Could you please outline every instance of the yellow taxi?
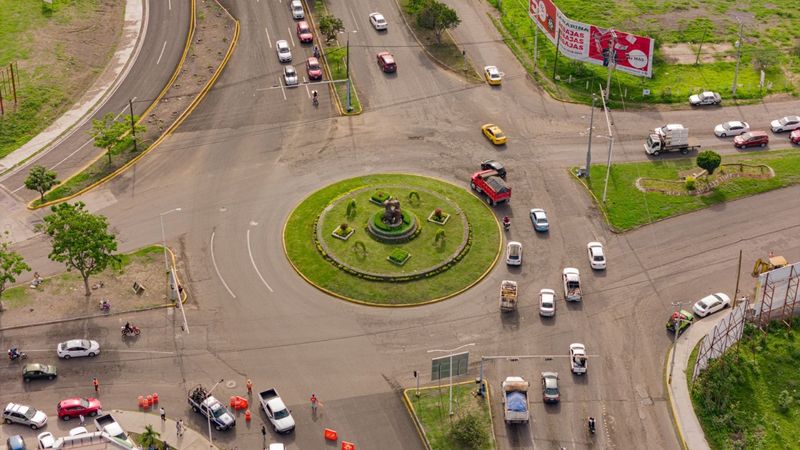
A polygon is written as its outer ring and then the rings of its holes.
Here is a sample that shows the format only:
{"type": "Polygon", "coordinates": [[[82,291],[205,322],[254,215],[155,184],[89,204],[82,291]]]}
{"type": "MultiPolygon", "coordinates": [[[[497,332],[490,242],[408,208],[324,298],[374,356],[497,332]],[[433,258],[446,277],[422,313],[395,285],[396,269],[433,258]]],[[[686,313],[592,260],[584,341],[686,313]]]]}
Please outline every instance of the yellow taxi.
{"type": "Polygon", "coordinates": [[[507,143],[507,137],[501,129],[497,125],[493,124],[484,124],[481,128],[484,135],[495,145],[502,145],[507,143]]]}
{"type": "Polygon", "coordinates": [[[494,86],[501,85],[502,81],[502,74],[496,66],[484,66],[484,76],[488,84],[494,86]]]}

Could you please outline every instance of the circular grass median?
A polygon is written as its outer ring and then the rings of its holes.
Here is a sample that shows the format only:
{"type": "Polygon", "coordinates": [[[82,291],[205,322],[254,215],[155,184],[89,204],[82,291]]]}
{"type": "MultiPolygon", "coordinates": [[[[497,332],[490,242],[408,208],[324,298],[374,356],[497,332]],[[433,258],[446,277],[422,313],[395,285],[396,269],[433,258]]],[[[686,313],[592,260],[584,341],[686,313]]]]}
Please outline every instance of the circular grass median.
{"type": "Polygon", "coordinates": [[[475,284],[494,264],[500,251],[501,235],[493,212],[466,189],[435,179],[407,174],[380,174],[343,180],[313,193],[299,204],[291,214],[285,225],[283,238],[287,257],[298,272],[317,287],[342,298],[375,305],[414,305],[449,297],[475,284]],[[386,209],[383,203],[387,195],[399,200],[403,217],[415,217],[417,230],[396,242],[388,242],[372,235],[370,229],[386,209]]]}

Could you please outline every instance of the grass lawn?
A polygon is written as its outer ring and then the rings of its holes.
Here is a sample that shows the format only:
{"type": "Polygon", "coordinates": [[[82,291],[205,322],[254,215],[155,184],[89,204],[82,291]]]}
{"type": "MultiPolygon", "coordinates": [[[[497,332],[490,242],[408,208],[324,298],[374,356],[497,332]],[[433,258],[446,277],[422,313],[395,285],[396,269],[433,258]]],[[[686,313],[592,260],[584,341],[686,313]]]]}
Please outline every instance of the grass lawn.
{"type": "MultiPolygon", "coordinates": [[[[330,46],[325,45],[324,50],[329,69],[334,80],[347,80],[346,62],[347,56],[347,51],[346,47],[339,47],[334,43],[330,46]]],[[[347,104],[347,85],[346,81],[334,83],[335,91],[344,112],[346,112],[347,104]]],[[[355,86],[351,77],[350,96],[350,103],[353,109],[350,113],[355,114],[362,112],[362,109],[355,86]]]]}
{"type": "Polygon", "coordinates": [[[366,226],[376,213],[382,214],[384,208],[368,201],[374,189],[364,190],[342,198],[324,215],[322,226],[323,238],[330,252],[336,255],[338,259],[361,271],[390,275],[409,273],[430,268],[444,261],[460,248],[463,238],[467,236],[460,216],[456,215],[457,206],[425,192],[418,192],[420,200],[414,203],[407,201],[411,188],[389,187],[382,189],[401,201],[401,208],[404,213],[413,213],[421,230],[418,236],[409,242],[395,245],[381,243],[369,237],[366,226]],[[412,256],[401,268],[386,259],[393,250],[398,247],[409,252],[412,256]],[[346,223],[356,231],[346,242],[330,235],[341,223],[346,223]],[[441,208],[443,212],[452,215],[445,225],[438,225],[427,221],[427,217],[433,212],[435,208],[441,208]],[[440,229],[444,230],[446,234],[444,245],[435,245],[435,234],[440,229]],[[346,214],[347,204],[353,198],[357,205],[355,214],[348,218],[346,214]],[[363,257],[353,249],[356,241],[363,242],[367,255],[363,257]]]}
{"type": "MultiPolygon", "coordinates": [[[[318,286],[342,296],[365,302],[402,305],[416,304],[444,297],[467,288],[479,280],[494,263],[500,250],[501,237],[494,214],[481,200],[470,193],[467,189],[430,178],[401,174],[380,174],[344,180],[313,193],[297,206],[290,216],[285,226],[283,239],[288,257],[295,267],[318,286]],[[316,248],[313,239],[313,223],[317,216],[336,198],[350,191],[371,185],[380,186],[416,186],[439,194],[458,204],[471,223],[473,235],[472,246],[464,258],[449,270],[432,277],[409,282],[396,283],[369,281],[349,275],[325,261],[316,248]]],[[[358,230],[355,235],[364,234],[364,230],[358,230]]],[[[426,196],[421,188],[420,197],[426,196]]],[[[436,225],[429,224],[422,226],[432,227],[436,225]]],[[[397,246],[404,249],[404,243],[397,246]]],[[[361,240],[371,239],[362,236],[361,240]]],[[[418,218],[423,221],[427,216],[418,218]]]]}
{"type": "Polygon", "coordinates": [[[693,385],[691,390],[694,407],[711,449],[747,448],[752,449],[797,449],[800,432],[800,392],[796,368],[800,363],[800,340],[797,336],[798,321],[792,330],[787,330],[785,326],[774,324],[766,337],[759,331],[748,329],[739,345],[738,356],[735,349],[729,350],[728,354],[712,362],[693,385]]]}
{"type": "MultiPolygon", "coordinates": [[[[625,31],[653,37],[656,41],[653,77],[648,79],[617,72],[612,76],[611,105],[619,106],[623,103],[688,103],[688,95],[704,90],[720,91],[724,99],[730,99],[735,67],[735,49],[717,55],[712,62],[698,64],[672,64],[667,60],[670,56],[660,48],[662,44],[676,43],[729,43],[735,41],[738,26],[732,17],[720,16],[718,20],[710,21],[702,14],[706,10],[735,12],[730,2],[719,0],[700,3],[667,0],[662,2],[647,0],[630,3],[611,0],[602,0],[587,9],[583,0],[558,0],[557,5],[569,18],[607,27],[617,27],[625,31]],[[675,19],[670,17],[677,14],[683,17],[698,16],[693,19],[675,19]]],[[[780,0],[769,7],[759,1],[741,6],[743,12],[775,19],[769,22],[759,20],[744,29],[746,38],[737,83],[737,99],[757,99],[769,93],[797,91],[794,83],[786,77],[786,70],[800,74],[800,45],[796,41],[800,34],[796,21],[789,16],[778,17],[782,2],[787,9],[789,0],[780,0]],[[769,90],[759,89],[760,73],[758,68],[764,69],[769,90]],[[797,47],[797,54],[791,55],[790,48],[797,47]]],[[[601,85],[605,88],[608,71],[605,67],[571,61],[561,55],[555,63],[555,47],[540,33],[538,44],[537,80],[555,96],[591,103],[591,95],[601,85]],[[554,82],[554,64],[559,81],[554,82]]],[[[533,65],[535,27],[527,12],[528,1],[507,0],[501,2],[503,15],[495,24],[523,65],[531,72],[533,65]]],[[[498,0],[487,0],[496,7],[498,0]]],[[[694,46],[683,51],[696,51],[694,46]]]]}
{"type": "MultiPolygon", "coordinates": [[[[763,152],[755,151],[722,156],[722,163],[766,164],[773,168],[777,176],[769,179],[734,178],[717,187],[712,193],[698,196],[673,196],[655,192],[640,192],[634,184],[638,177],[665,179],[678,179],[678,172],[696,167],[694,158],[667,160],[660,160],[632,163],[613,164],[610,174],[606,204],[600,206],[606,211],[610,226],[620,231],[628,230],[660,219],[704,208],[711,205],[752,195],[795,184],[800,182],[800,152],[796,149],[763,152]]],[[[602,197],[606,171],[606,165],[592,165],[589,187],[599,201],[602,197]]]]}
{"type": "Polygon", "coordinates": [[[53,0],[52,5],[45,4],[42,0],[0,0],[0,69],[3,73],[2,79],[5,114],[0,120],[0,158],[12,152],[45,128],[78,99],[106,64],[111,56],[116,39],[115,35],[103,35],[101,40],[96,35],[114,31],[122,24],[123,15],[114,13],[123,9],[117,6],[99,5],[101,0],[53,0]],[[17,65],[19,80],[17,87],[18,108],[14,109],[9,70],[9,63],[17,65]],[[111,20],[120,22],[108,29],[94,26],[93,22],[106,22],[111,20]],[[68,39],[63,38],[64,33],[70,34],[68,39]]]}
{"type": "Polygon", "coordinates": [[[453,385],[453,416],[449,416],[449,385],[427,388],[419,390],[420,396],[415,396],[416,389],[407,389],[406,393],[421,424],[432,449],[443,450],[459,450],[465,448],[462,444],[457,443],[450,434],[453,424],[460,419],[470,414],[474,414],[478,417],[481,427],[489,437],[488,444],[479,448],[484,449],[494,449],[495,445],[492,439],[490,410],[487,398],[475,396],[476,385],[472,382],[461,384],[453,385]]]}

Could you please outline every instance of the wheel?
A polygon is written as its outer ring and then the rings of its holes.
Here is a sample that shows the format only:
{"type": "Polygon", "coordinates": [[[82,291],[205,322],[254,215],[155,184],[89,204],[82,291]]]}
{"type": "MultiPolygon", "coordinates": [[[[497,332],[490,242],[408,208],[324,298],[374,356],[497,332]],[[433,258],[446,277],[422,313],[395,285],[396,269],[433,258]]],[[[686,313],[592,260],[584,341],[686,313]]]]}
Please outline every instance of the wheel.
{"type": "Polygon", "coordinates": [[[9,419],[6,419],[4,420],[6,424],[10,424],[13,422],[9,419]]]}
{"type": "Polygon", "coordinates": [[[221,431],[222,430],[222,426],[220,425],[215,425],[215,429],[218,431],[221,431]]]}
{"type": "Polygon", "coordinates": [[[71,418],[71,416],[67,415],[66,414],[63,418],[64,421],[69,421],[71,418]]]}
{"type": "Polygon", "coordinates": [[[277,433],[279,433],[278,429],[276,425],[273,425],[273,430],[277,433]]]}
{"type": "Polygon", "coordinates": [[[474,190],[477,190],[475,185],[474,182],[471,181],[470,184],[470,188],[474,190]]]}
{"type": "Polygon", "coordinates": [[[52,380],[55,378],[52,376],[53,375],[47,377],[48,380],[52,380]]]}
{"type": "Polygon", "coordinates": [[[29,378],[24,378],[24,380],[27,384],[28,383],[32,380],[29,378]]]}
{"type": "Polygon", "coordinates": [[[88,414],[91,417],[93,417],[97,415],[98,413],[97,411],[93,411],[88,414]]]}
{"type": "Polygon", "coordinates": [[[723,133],[719,136],[724,138],[727,137],[727,134],[725,133],[723,133]]]}
{"type": "Polygon", "coordinates": [[[30,427],[32,430],[37,430],[38,428],[38,426],[34,424],[31,424],[30,427]]]}
{"type": "Polygon", "coordinates": [[[763,143],[759,145],[762,147],[762,148],[766,146],[766,143],[763,143]]]}
{"type": "Polygon", "coordinates": [[[137,330],[134,330],[134,335],[138,336],[139,334],[140,336],[141,331],[139,329],[135,329],[137,330]]]}
{"type": "Polygon", "coordinates": [[[660,151],[654,151],[653,154],[654,156],[658,156],[660,153],[660,151]]]}
{"type": "Polygon", "coordinates": [[[88,353],[89,358],[90,357],[92,357],[96,356],[95,353],[92,352],[88,353]]]}
{"type": "Polygon", "coordinates": [[[191,408],[194,413],[198,413],[198,408],[194,406],[191,407],[191,408]]]}
{"type": "Polygon", "coordinates": [[[689,150],[687,149],[683,149],[682,151],[681,149],[681,154],[685,155],[689,153],[689,150]]]}
{"type": "Polygon", "coordinates": [[[71,358],[72,357],[68,354],[63,357],[63,358],[67,360],[71,358]]]}
{"type": "Polygon", "coordinates": [[[485,199],[485,200],[487,204],[492,205],[492,201],[490,197],[487,196],[485,199]]]}

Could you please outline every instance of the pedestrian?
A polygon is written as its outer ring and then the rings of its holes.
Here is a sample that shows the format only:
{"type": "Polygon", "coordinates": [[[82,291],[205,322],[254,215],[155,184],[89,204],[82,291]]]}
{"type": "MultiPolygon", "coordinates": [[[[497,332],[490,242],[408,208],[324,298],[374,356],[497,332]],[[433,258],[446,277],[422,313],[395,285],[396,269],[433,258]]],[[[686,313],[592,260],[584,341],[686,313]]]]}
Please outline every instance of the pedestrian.
{"type": "Polygon", "coordinates": [[[316,396],[312,392],[312,395],[310,399],[311,403],[312,412],[314,412],[315,413],[317,409],[318,400],[316,396]]]}
{"type": "Polygon", "coordinates": [[[98,381],[97,377],[93,377],[92,383],[95,391],[97,393],[99,393],[99,379],[98,381]]]}
{"type": "Polygon", "coordinates": [[[79,421],[81,426],[85,425],[85,419],[83,415],[81,414],[79,414],[79,421]]]}
{"type": "Polygon", "coordinates": [[[248,395],[251,395],[252,393],[252,389],[253,385],[252,381],[248,378],[246,381],[246,384],[248,395]]]}
{"type": "Polygon", "coordinates": [[[166,420],[166,415],[165,410],[162,406],[159,411],[160,413],[161,420],[164,421],[166,420]]]}
{"type": "Polygon", "coordinates": [[[182,425],[181,420],[180,420],[176,422],[176,433],[179,438],[182,434],[182,425]]]}
{"type": "Polygon", "coordinates": [[[262,424],[261,429],[262,436],[264,440],[264,443],[266,440],[266,436],[267,432],[266,428],[264,424],[262,424]]]}

